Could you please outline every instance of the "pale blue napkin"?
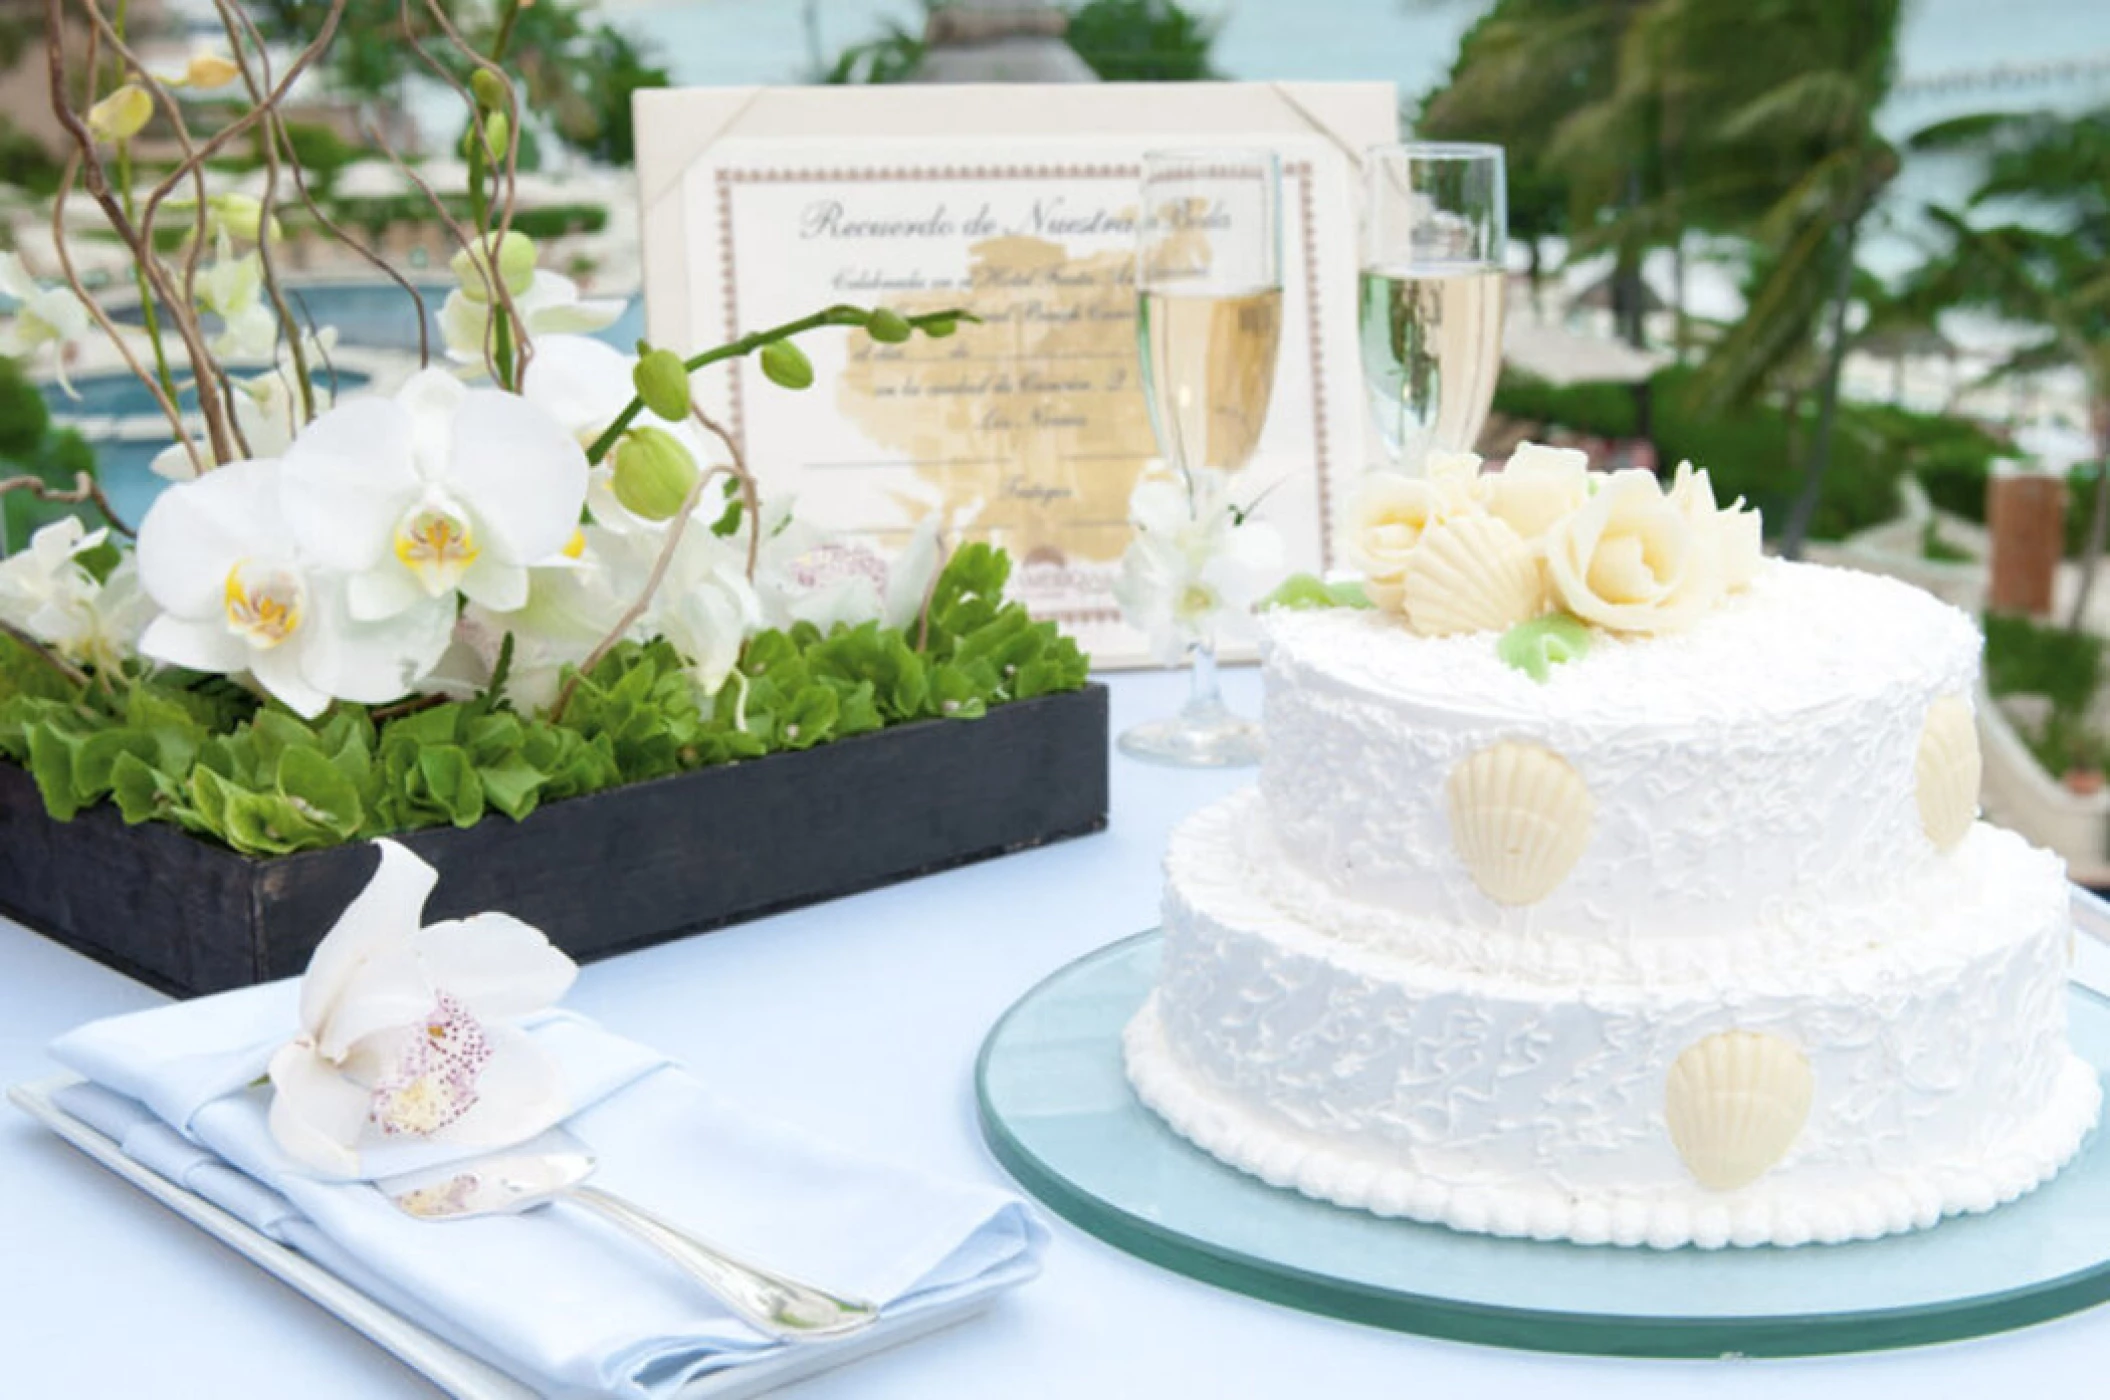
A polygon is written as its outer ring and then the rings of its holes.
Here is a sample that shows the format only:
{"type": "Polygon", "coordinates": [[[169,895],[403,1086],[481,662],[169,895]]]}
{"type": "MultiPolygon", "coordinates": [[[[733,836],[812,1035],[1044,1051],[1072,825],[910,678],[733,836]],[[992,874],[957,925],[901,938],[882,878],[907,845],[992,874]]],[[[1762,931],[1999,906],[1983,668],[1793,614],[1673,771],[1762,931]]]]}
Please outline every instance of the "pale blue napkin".
{"type": "MultiPolygon", "coordinates": [[[[296,986],[288,981],[92,1023],[55,1041],[51,1054],[90,1082],[59,1093],[60,1105],[120,1143],[127,1155],[224,1209],[422,1326],[550,1396],[662,1397],[782,1356],[787,1346],[745,1325],[673,1264],[585,1212],[562,1203],[522,1216],[431,1224],[401,1214],[369,1183],[319,1180],[282,1154],[266,1127],[269,1088],[256,1086],[274,1048],[297,1030],[296,986]]],[[[548,1012],[525,1023],[564,1069],[574,1110],[564,1126],[599,1156],[595,1183],[702,1234],[732,1252],[838,1293],[878,1301],[884,1328],[930,1321],[938,1310],[960,1310],[1037,1274],[1047,1232],[1032,1210],[1013,1195],[856,1157],[751,1114],[655,1053],[567,1012],[548,1012]]],[[[470,1154],[391,1144],[365,1153],[371,1175],[386,1176],[470,1154]]]]}

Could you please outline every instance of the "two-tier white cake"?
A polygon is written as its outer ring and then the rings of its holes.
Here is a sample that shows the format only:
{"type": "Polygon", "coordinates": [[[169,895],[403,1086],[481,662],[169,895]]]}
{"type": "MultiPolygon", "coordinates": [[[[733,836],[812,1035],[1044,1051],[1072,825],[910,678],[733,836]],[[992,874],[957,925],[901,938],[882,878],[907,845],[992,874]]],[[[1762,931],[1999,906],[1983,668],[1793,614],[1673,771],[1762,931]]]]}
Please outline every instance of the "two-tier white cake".
{"type": "Polygon", "coordinates": [[[1488,629],[1421,635],[1394,610],[1329,609],[1270,613],[1265,716],[1269,747],[1259,784],[1185,822],[1169,851],[1162,981],[1126,1033],[1128,1072],[1141,1097],[1183,1135],[1230,1164],[1334,1203],[1494,1234],[1655,1246],[1788,1245],[1872,1237],[1999,1205],[2043,1182],[2074,1154],[2099,1111],[2097,1076],[2067,1047],[2065,986],[2073,936],[2059,860],[1975,819],[1979,766],[1972,706],[1980,639],[1968,618],[1909,585],[1853,572],[1771,562],[1715,595],[1680,631],[1597,631],[1588,652],[1537,679],[1502,659],[1488,629]]]}

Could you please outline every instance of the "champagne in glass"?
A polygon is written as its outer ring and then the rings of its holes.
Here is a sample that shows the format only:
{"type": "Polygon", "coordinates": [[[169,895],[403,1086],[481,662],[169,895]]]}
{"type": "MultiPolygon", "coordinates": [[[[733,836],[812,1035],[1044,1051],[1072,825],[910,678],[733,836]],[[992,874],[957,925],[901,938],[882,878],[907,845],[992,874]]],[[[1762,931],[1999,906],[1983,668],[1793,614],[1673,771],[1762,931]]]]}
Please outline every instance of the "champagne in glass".
{"type": "MultiPolygon", "coordinates": [[[[1203,474],[1232,474],[1245,466],[1259,446],[1270,403],[1282,325],[1279,161],[1265,150],[1224,149],[1150,153],[1144,158],[1137,247],[1138,347],[1151,421],[1161,452],[1188,485],[1190,502],[1200,499],[1203,474]]],[[[1235,766],[1259,761],[1259,726],[1224,707],[1215,681],[1214,638],[1204,631],[1192,644],[1194,675],[1191,699],[1177,715],[1123,732],[1119,747],[1135,756],[1187,766],[1235,766]]]]}
{"type": "Polygon", "coordinates": [[[1487,418],[1499,374],[1503,320],[1506,201],[1502,150],[1492,145],[1410,144],[1374,149],[1365,160],[1366,208],[1358,309],[1363,371],[1372,416],[1390,463],[1411,474],[1420,474],[1431,452],[1471,450],[1487,418]]]}
{"type": "Polygon", "coordinates": [[[1233,472],[1245,464],[1257,446],[1269,406],[1281,328],[1282,294],[1279,287],[1214,295],[1192,295],[1146,287],[1139,294],[1139,336],[1144,382],[1154,428],[1168,458],[1183,468],[1204,467],[1233,472]]]}

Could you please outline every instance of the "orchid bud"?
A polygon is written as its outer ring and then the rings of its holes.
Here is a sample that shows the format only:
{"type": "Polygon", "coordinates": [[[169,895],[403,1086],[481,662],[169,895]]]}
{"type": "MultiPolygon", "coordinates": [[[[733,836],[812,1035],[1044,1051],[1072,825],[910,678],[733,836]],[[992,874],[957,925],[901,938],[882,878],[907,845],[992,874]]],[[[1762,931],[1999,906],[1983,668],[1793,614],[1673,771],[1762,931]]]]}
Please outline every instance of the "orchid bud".
{"type": "Polygon", "coordinates": [[[201,53],[191,56],[182,81],[185,85],[194,89],[215,89],[232,82],[241,75],[242,69],[231,59],[220,54],[201,53]]]}
{"type": "MultiPolygon", "coordinates": [[[[494,162],[503,162],[510,140],[510,121],[503,110],[492,110],[484,115],[482,123],[483,148],[485,157],[494,162]]],[[[478,127],[473,122],[463,136],[462,151],[465,157],[474,156],[478,135],[478,127]]]]}
{"type": "Polygon", "coordinates": [[[475,99],[482,108],[493,111],[502,111],[507,105],[507,83],[497,71],[487,68],[478,68],[471,76],[470,85],[475,99]]]}
{"type": "Polygon", "coordinates": [[[645,350],[633,368],[633,382],[640,398],[655,415],[672,422],[687,418],[691,401],[688,371],[680,357],[671,350],[661,348],[645,350]]]}
{"type": "Polygon", "coordinates": [[[909,322],[897,312],[887,308],[878,308],[869,317],[866,329],[873,340],[881,343],[896,344],[906,342],[912,337],[913,329],[909,322]]]}
{"type": "Polygon", "coordinates": [[[92,136],[99,142],[122,142],[136,136],[151,120],[153,113],[153,100],[143,86],[129,81],[92,106],[87,115],[87,125],[92,136]]]}
{"type": "Polygon", "coordinates": [[[614,451],[612,490],[618,501],[627,509],[645,520],[662,521],[673,518],[684,507],[701,473],[693,456],[677,438],[660,428],[640,427],[626,432],[614,451]]]}
{"type": "Polygon", "coordinates": [[[765,375],[773,382],[784,388],[798,390],[807,388],[814,382],[815,372],[809,359],[796,345],[788,341],[776,341],[764,346],[759,355],[760,365],[765,375]]]}
{"type": "MultiPolygon", "coordinates": [[[[252,196],[231,193],[212,196],[208,202],[214,230],[239,242],[250,243],[259,242],[265,228],[263,203],[252,196]]],[[[270,221],[270,235],[275,238],[282,234],[275,216],[270,221]]]]}
{"type": "Polygon", "coordinates": [[[949,337],[955,333],[958,327],[958,320],[952,316],[927,322],[922,326],[925,336],[934,339],[941,339],[949,337]]]}
{"type": "MultiPolygon", "coordinates": [[[[511,296],[523,295],[533,283],[536,268],[537,248],[529,236],[509,229],[497,243],[497,276],[511,296]]],[[[467,300],[480,304],[490,300],[492,293],[489,251],[496,235],[486,234],[471,247],[458,252],[449,263],[467,300]]]]}

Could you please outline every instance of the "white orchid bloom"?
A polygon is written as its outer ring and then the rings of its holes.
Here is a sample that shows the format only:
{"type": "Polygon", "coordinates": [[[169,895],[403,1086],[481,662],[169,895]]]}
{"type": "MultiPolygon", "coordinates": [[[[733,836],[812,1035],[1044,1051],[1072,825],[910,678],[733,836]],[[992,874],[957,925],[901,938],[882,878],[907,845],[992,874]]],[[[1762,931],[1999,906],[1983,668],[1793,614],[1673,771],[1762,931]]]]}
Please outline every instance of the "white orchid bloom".
{"type": "Polygon", "coordinates": [[[140,581],[136,556],[128,553],[99,587],[69,616],[68,624],[52,641],[69,660],[102,671],[113,670],[138,654],[142,635],[158,611],[140,581]]]}
{"type": "MultiPolygon", "coordinates": [[[[611,426],[636,395],[633,373],[636,360],[604,342],[577,335],[551,335],[537,339],[522,391],[585,447],[590,446],[611,426]]],[[[587,505],[596,523],[621,533],[657,532],[664,524],[646,520],[619,504],[613,492],[613,458],[613,454],[591,469],[587,505]]],[[[692,420],[670,422],[646,411],[639,419],[670,433],[700,465],[710,460],[704,436],[692,420]]],[[[707,499],[706,508],[718,505],[707,499]]]]}
{"type": "Polygon", "coordinates": [[[215,261],[200,270],[194,291],[199,308],[221,318],[223,330],[211,343],[212,353],[224,359],[269,359],[277,343],[278,323],[275,312],[263,297],[262,261],[259,252],[236,256],[230,234],[223,230],[218,235],[215,261]]]}
{"type": "Polygon", "coordinates": [[[655,595],[642,627],[645,632],[664,636],[688,662],[688,674],[704,696],[715,695],[735,667],[746,639],[762,626],[763,604],[745,574],[745,548],[717,538],[694,522],[684,532],[661,588],[655,595]]]}
{"type": "MultiPolygon", "coordinates": [[[[427,690],[463,700],[482,693],[489,687],[507,635],[512,636],[514,648],[504,696],[524,712],[539,712],[555,701],[566,665],[580,665],[615,627],[643,587],[651,559],[630,565],[633,537],[614,535],[598,527],[587,527],[578,538],[578,556],[564,566],[533,569],[528,602],[522,609],[502,614],[473,604],[463,610],[447,653],[426,683],[427,690]]],[[[631,635],[642,638],[652,634],[647,619],[634,628],[631,635]]]]}
{"type": "Polygon", "coordinates": [[[87,531],[78,519],[67,517],[38,529],[28,549],[0,562],[0,619],[50,646],[74,663],[112,670],[137,652],[138,638],[155,611],[139,585],[135,558],[127,554],[101,583],[78,560],[107,541],[107,530],[87,531]]]}
{"type": "Polygon", "coordinates": [[[81,615],[100,587],[77,557],[100,546],[107,538],[107,530],[88,531],[78,518],[68,516],[39,528],[33,535],[28,549],[0,561],[0,620],[53,646],[77,630],[81,615]]]}
{"type": "Polygon", "coordinates": [[[767,625],[784,629],[804,620],[827,632],[837,625],[854,626],[874,620],[887,627],[908,628],[917,618],[941,562],[938,547],[938,520],[927,516],[897,556],[890,560],[865,543],[833,537],[804,524],[781,517],[766,523],[756,581],[767,625]]]}
{"type": "Polygon", "coordinates": [[[0,254],[0,293],[18,303],[0,328],[0,354],[31,360],[46,347],[51,347],[54,376],[68,397],[78,398],[67,376],[67,356],[72,347],[87,334],[90,323],[88,309],[68,287],[43,287],[31,276],[16,253],[0,254]]]}
{"type": "Polygon", "coordinates": [[[435,368],[416,374],[394,399],[358,398],[320,416],[300,433],[285,455],[285,511],[304,550],[324,565],[347,575],[351,616],[369,621],[393,617],[460,593],[500,613],[517,610],[528,601],[530,566],[557,555],[573,540],[587,484],[587,463],[579,445],[540,409],[519,395],[465,386],[435,368]]]}
{"type": "Polygon", "coordinates": [[[1219,472],[1192,472],[1191,483],[1147,476],[1132,494],[1130,518],[1138,533],[1123,557],[1113,592],[1129,623],[1148,634],[1152,652],[1163,664],[1174,664],[1204,638],[1238,637],[1250,628],[1253,606],[1282,569],[1283,545],[1278,531],[1263,522],[1239,522],[1229,503],[1228,484],[1219,472]]]}
{"type": "Polygon", "coordinates": [[[248,672],[268,691],[304,717],[319,715],[334,698],[378,704],[409,693],[446,647],[453,620],[452,598],[431,600],[381,621],[355,621],[347,608],[345,579],[322,570],[300,547],[281,507],[282,468],[276,460],[236,462],[162,491],[141,525],[136,554],[141,585],[162,611],[140,637],[140,652],[166,663],[214,673],[248,672]]]}
{"type": "MultiPolygon", "coordinates": [[[[543,335],[583,335],[606,328],[620,317],[627,303],[621,298],[583,298],[575,281],[558,274],[538,269],[526,290],[512,298],[513,307],[536,342],[537,358],[543,353],[543,335]]],[[[468,366],[483,365],[491,331],[492,302],[478,300],[458,288],[447,296],[439,318],[443,339],[451,359],[468,366]]]]}
{"type": "Polygon", "coordinates": [[[474,1150],[512,1145],[542,1133],[562,1118],[568,1106],[559,1068],[523,1029],[505,1022],[552,1005],[569,989],[578,968],[537,930],[502,912],[421,927],[422,910],[437,880],[436,872],[404,846],[379,840],[380,863],[372,879],[317,948],[300,985],[300,1036],[277,1050],[268,1069],[274,1092],[268,1119],[274,1139],[298,1163],[331,1176],[357,1177],[363,1148],[409,1137],[474,1150]]]}

